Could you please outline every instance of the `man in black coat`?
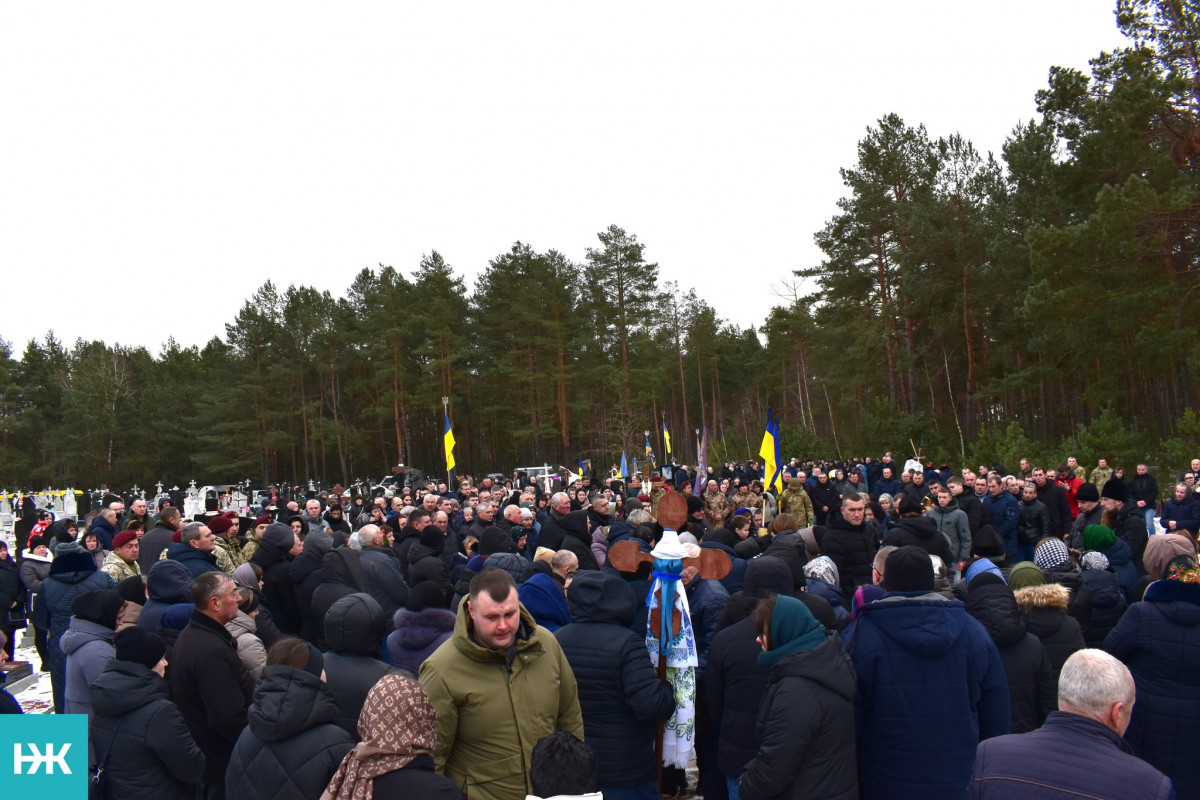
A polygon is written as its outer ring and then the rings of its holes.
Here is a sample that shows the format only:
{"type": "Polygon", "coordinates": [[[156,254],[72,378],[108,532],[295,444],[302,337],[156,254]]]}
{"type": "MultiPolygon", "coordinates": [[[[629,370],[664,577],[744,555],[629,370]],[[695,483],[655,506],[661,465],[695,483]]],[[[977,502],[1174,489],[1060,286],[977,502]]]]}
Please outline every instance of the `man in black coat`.
{"type": "Polygon", "coordinates": [[[1137,464],[1136,473],[1129,485],[1130,500],[1143,516],[1148,535],[1153,535],[1155,531],[1154,520],[1158,498],[1158,486],[1156,480],[1148,471],[1147,464],[1137,464]]]}
{"type": "Polygon", "coordinates": [[[328,652],[324,653],[325,688],[336,698],[338,709],[337,724],[349,733],[356,743],[360,739],[357,729],[358,719],[367,695],[380,678],[395,670],[379,658],[384,628],[383,613],[378,603],[367,593],[355,593],[337,600],[329,610],[324,619],[325,640],[328,652]]]}
{"type": "Polygon", "coordinates": [[[1018,797],[1028,800],[1075,797],[1121,800],[1131,797],[1165,799],[1175,797],[1169,778],[1129,752],[1122,738],[1128,726],[1136,694],[1132,675],[1116,658],[1100,650],[1084,648],[1067,659],[1058,682],[1058,711],[1050,714],[1041,728],[1028,733],[995,737],[978,743],[969,797],[978,800],[1018,797]]]}
{"type": "Polygon", "coordinates": [[[247,721],[247,710],[252,698],[253,684],[238,655],[236,643],[224,625],[237,616],[238,604],[237,587],[233,580],[222,572],[208,572],[198,577],[193,584],[192,599],[196,606],[187,625],[176,640],[170,659],[170,680],[173,698],[183,716],[193,739],[205,755],[206,763],[203,780],[210,798],[223,798],[226,771],[233,748],[247,721]]]}
{"type": "Polygon", "coordinates": [[[147,574],[152,566],[157,563],[162,552],[171,544],[173,535],[181,526],[181,515],[177,508],[167,506],[161,513],[155,526],[144,534],[140,541],[139,564],[142,574],[147,574]]]}
{"type": "Polygon", "coordinates": [[[1149,539],[1142,510],[1129,498],[1126,485],[1120,478],[1110,478],[1104,485],[1101,493],[1102,519],[1113,531],[1116,536],[1130,546],[1133,561],[1139,575],[1145,575],[1146,571],[1143,562],[1143,555],[1149,539]]]}
{"type": "Polygon", "coordinates": [[[394,629],[393,616],[406,601],[408,596],[408,587],[403,578],[398,559],[394,550],[386,546],[386,542],[382,529],[374,525],[368,525],[359,530],[359,539],[361,546],[361,562],[365,581],[364,590],[374,598],[383,610],[386,633],[394,629]]]}
{"type": "Polygon", "coordinates": [[[990,518],[979,497],[975,495],[973,489],[966,486],[962,478],[955,476],[951,476],[946,483],[959,508],[967,514],[969,529],[973,539],[983,525],[990,523],[990,518]]]}
{"type": "Polygon", "coordinates": [[[1049,534],[1061,539],[1069,533],[1073,520],[1068,499],[1065,490],[1053,480],[1049,480],[1042,467],[1038,466],[1033,469],[1033,479],[1036,486],[1037,498],[1046,508],[1049,530],[1049,534]]]}
{"type": "Polygon", "coordinates": [[[831,515],[836,515],[836,509],[841,499],[839,492],[829,479],[828,474],[823,471],[816,471],[817,483],[808,491],[813,503],[815,525],[827,525],[831,515]]]}
{"type": "Polygon", "coordinates": [[[561,524],[562,518],[571,512],[570,497],[566,492],[557,492],[550,499],[550,505],[546,513],[540,529],[540,546],[555,551],[561,548],[566,532],[561,524]]]}
{"type": "Polygon", "coordinates": [[[675,707],[671,686],[659,683],[654,667],[647,657],[643,637],[629,630],[639,602],[631,587],[613,570],[578,572],[566,593],[573,622],[555,634],[576,678],[587,743],[596,754],[597,782],[601,792],[642,788],[650,795],[657,795],[654,743],[657,724],[671,715],[675,707]]]}
{"type": "Polygon", "coordinates": [[[829,556],[837,568],[846,606],[850,606],[855,589],[861,585],[870,584],[872,580],[872,564],[877,547],[872,533],[865,524],[865,503],[858,495],[851,495],[842,500],[840,512],[831,515],[820,543],[822,554],[829,556]]]}

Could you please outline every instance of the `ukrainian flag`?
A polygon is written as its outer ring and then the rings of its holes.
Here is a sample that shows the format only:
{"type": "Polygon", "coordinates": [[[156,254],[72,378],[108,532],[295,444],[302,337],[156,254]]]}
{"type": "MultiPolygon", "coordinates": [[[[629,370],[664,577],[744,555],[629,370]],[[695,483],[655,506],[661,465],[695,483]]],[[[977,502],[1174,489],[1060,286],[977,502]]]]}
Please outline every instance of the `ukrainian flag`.
{"type": "Polygon", "coordinates": [[[759,453],[764,462],[764,474],[767,479],[767,488],[776,491],[782,491],[781,470],[779,462],[779,431],[778,422],[774,419],[772,411],[768,408],[766,428],[759,453]]]}
{"type": "Polygon", "coordinates": [[[620,477],[628,479],[629,475],[625,451],[623,451],[622,454],[620,468],[620,477]]]}
{"type": "Polygon", "coordinates": [[[455,445],[455,441],[450,422],[447,412],[445,416],[444,433],[444,443],[446,467],[447,473],[454,469],[456,463],[453,454],[453,449],[455,445]]]}
{"type": "Polygon", "coordinates": [[[666,454],[669,458],[672,454],[671,442],[669,434],[664,421],[663,426],[663,436],[666,454]]]}
{"type": "Polygon", "coordinates": [[[649,460],[652,452],[650,443],[647,434],[645,437],[645,457],[649,460]]]}

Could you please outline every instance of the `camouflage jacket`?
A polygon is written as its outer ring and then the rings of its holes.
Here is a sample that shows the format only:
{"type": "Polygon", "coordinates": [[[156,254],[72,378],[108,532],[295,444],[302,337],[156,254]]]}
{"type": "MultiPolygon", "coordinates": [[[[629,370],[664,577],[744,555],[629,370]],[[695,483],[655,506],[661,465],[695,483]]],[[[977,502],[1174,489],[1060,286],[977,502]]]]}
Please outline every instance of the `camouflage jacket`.
{"type": "Polygon", "coordinates": [[[786,513],[792,516],[796,522],[797,530],[807,527],[813,523],[814,515],[814,508],[810,497],[800,484],[794,480],[780,496],[779,505],[780,513],[786,513]]]}
{"type": "Polygon", "coordinates": [[[1093,469],[1090,475],[1090,482],[1096,487],[1098,491],[1102,491],[1105,483],[1111,478],[1113,471],[1113,467],[1108,467],[1102,468],[1098,467],[1093,469]]]}
{"type": "Polygon", "coordinates": [[[105,558],[99,570],[108,575],[117,583],[127,578],[141,575],[140,566],[136,561],[131,564],[114,551],[110,551],[105,558]]]}
{"type": "Polygon", "coordinates": [[[730,502],[726,495],[719,491],[711,492],[706,491],[703,495],[703,499],[705,516],[709,523],[715,527],[721,527],[730,513],[730,502]]]}

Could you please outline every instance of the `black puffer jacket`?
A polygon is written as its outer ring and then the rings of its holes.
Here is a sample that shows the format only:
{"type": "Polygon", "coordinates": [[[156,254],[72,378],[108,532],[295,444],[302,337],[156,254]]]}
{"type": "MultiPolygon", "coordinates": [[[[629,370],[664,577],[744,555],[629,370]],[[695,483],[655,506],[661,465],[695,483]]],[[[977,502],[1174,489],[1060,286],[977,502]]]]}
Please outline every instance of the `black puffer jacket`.
{"type": "Polygon", "coordinates": [[[294,543],[294,533],[289,526],[277,522],[269,525],[263,534],[262,540],[251,558],[251,562],[259,565],[262,570],[263,594],[264,603],[270,610],[277,627],[285,634],[300,635],[301,623],[295,596],[295,588],[290,575],[291,557],[289,553],[294,543]]]}
{"type": "Polygon", "coordinates": [[[966,612],[983,624],[998,648],[1008,682],[1011,708],[1011,729],[1013,733],[1024,733],[1040,727],[1047,715],[1057,709],[1057,693],[1054,669],[1038,637],[1027,632],[1025,622],[1018,609],[1012,590],[998,577],[988,575],[994,582],[972,581],[965,603],[966,612]]]}
{"type": "Polygon", "coordinates": [[[1044,504],[1036,499],[1030,502],[1019,500],[1019,519],[1017,529],[1017,540],[1020,545],[1033,547],[1043,538],[1051,535],[1050,517],[1044,504]]]}
{"type": "Polygon", "coordinates": [[[324,649],[324,619],[332,605],[339,599],[353,593],[365,591],[365,582],[359,552],[349,547],[335,549],[323,558],[321,570],[322,581],[314,591],[312,601],[312,612],[322,642],[320,646],[324,649]]]}
{"type": "Polygon", "coordinates": [[[105,800],[130,800],[191,799],[205,768],[205,758],[193,740],[177,707],[170,700],[166,681],[141,664],[113,659],[91,686],[92,713],[89,725],[89,738],[98,758],[105,758],[105,800]]]}
{"type": "Polygon", "coordinates": [[[1056,681],[1064,663],[1073,653],[1086,647],[1084,635],[1078,621],[1067,613],[1070,591],[1058,583],[1020,588],[1014,593],[1017,604],[1025,620],[1027,632],[1034,634],[1042,643],[1050,659],[1056,681]]]}
{"type": "Polygon", "coordinates": [[[355,593],[342,598],[335,602],[327,614],[324,623],[326,646],[329,651],[324,658],[327,690],[334,696],[338,709],[337,724],[347,731],[354,741],[358,741],[357,722],[367,695],[380,677],[394,670],[378,658],[384,629],[382,609],[372,597],[365,593],[355,593]]]}
{"type": "Polygon", "coordinates": [[[587,511],[573,511],[563,516],[560,524],[564,532],[564,537],[559,549],[569,550],[577,556],[579,564],[579,570],[594,570],[599,569],[599,565],[591,549],[591,535],[588,530],[587,511]]]}
{"type": "Polygon", "coordinates": [[[1067,613],[1078,621],[1082,630],[1086,633],[1090,619],[1090,593],[1084,589],[1080,571],[1072,564],[1063,564],[1059,568],[1043,569],[1046,582],[1058,584],[1067,588],[1069,592],[1068,607],[1067,613]]]}
{"type": "Polygon", "coordinates": [[[1143,554],[1148,541],[1148,534],[1142,509],[1137,508],[1134,501],[1129,501],[1117,514],[1116,518],[1110,526],[1117,538],[1125,542],[1131,549],[1133,562],[1140,576],[1146,574],[1143,562],[1143,554]]]}
{"type": "Polygon", "coordinates": [[[858,797],[855,738],[854,699],[857,687],[855,674],[840,638],[835,633],[814,649],[790,655],[771,667],[767,691],[759,714],[756,739],[759,748],[740,782],[740,796],[750,800],[761,798],[829,798],[833,800],[853,800],[858,797]]]}
{"type": "Polygon", "coordinates": [[[555,633],[577,682],[586,740],[596,753],[598,786],[632,787],[655,778],[654,742],[657,723],[667,718],[676,707],[670,686],[660,683],[646,652],[644,639],[628,629],[636,611],[637,599],[628,584],[613,570],[578,572],[566,594],[573,622],[555,633]]]}
{"type": "MultiPolygon", "coordinates": [[[[410,525],[406,525],[395,534],[392,549],[396,552],[403,576],[410,586],[415,585],[408,574],[409,560],[409,549],[415,544],[419,543],[420,532],[410,525]]],[[[439,559],[442,553],[439,552],[439,559]]]]}
{"type": "Polygon", "coordinates": [[[408,563],[408,575],[409,585],[414,587],[420,583],[428,581],[436,584],[441,587],[444,596],[443,605],[448,607],[454,592],[454,588],[450,581],[449,571],[441,557],[442,548],[432,548],[418,541],[410,546],[407,551],[408,563]]]}
{"type": "Polygon", "coordinates": [[[47,641],[55,708],[57,713],[63,713],[63,696],[65,688],[65,675],[66,657],[59,644],[59,639],[67,630],[72,613],[71,606],[77,596],[87,591],[108,589],[115,586],[114,580],[105,573],[98,571],[92,556],[85,552],[81,553],[72,552],[61,555],[53,561],[47,579],[43,582],[41,600],[45,605],[48,617],[48,628],[47,641]]]}
{"type": "Polygon", "coordinates": [[[1117,625],[1126,610],[1128,605],[1116,574],[1106,570],[1087,569],[1082,571],[1081,576],[1082,587],[1081,594],[1086,591],[1086,606],[1089,612],[1088,618],[1084,631],[1084,637],[1088,647],[1101,647],[1107,634],[1117,625]]]}
{"type": "Polygon", "coordinates": [[[872,583],[873,560],[876,552],[872,532],[865,524],[857,527],[850,526],[839,512],[830,512],[824,535],[820,541],[822,554],[829,556],[837,568],[847,608],[857,586],[872,583]]]}
{"type": "Polygon", "coordinates": [[[924,550],[932,556],[938,556],[949,569],[954,567],[947,537],[940,532],[936,523],[932,518],[924,516],[902,517],[889,527],[889,531],[883,542],[884,546],[915,546],[924,550]]]}
{"type": "Polygon", "coordinates": [[[312,597],[316,589],[322,582],[321,568],[324,556],[332,551],[332,543],[330,538],[322,536],[313,536],[306,539],[301,554],[292,561],[289,567],[289,575],[294,585],[294,595],[303,638],[312,643],[319,644],[319,627],[312,612],[312,597]]]}
{"type": "Polygon", "coordinates": [[[248,724],[239,737],[231,758],[225,780],[226,797],[241,800],[310,800],[319,798],[345,756],[355,744],[348,734],[335,723],[338,713],[337,703],[316,675],[289,666],[275,665],[266,668],[256,688],[248,713],[248,724]]]}
{"type": "MultiPolygon", "coordinates": [[[[24,609],[25,603],[25,591],[19,576],[18,566],[10,557],[0,561],[0,613],[5,613],[15,604],[24,609]]],[[[6,617],[0,617],[0,628],[6,624],[6,617]]]]}
{"type": "Polygon", "coordinates": [[[407,602],[409,589],[403,578],[398,557],[393,549],[386,547],[364,546],[360,553],[360,561],[365,579],[363,591],[371,595],[383,610],[386,628],[390,633],[393,614],[407,602]]]}

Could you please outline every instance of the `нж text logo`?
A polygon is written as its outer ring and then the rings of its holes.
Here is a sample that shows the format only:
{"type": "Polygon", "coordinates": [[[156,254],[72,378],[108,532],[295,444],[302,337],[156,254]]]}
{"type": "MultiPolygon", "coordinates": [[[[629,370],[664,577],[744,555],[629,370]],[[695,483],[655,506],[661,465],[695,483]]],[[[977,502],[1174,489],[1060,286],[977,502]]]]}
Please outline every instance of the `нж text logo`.
{"type": "Polygon", "coordinates": [[[22,743],[14,743],[14,775],[20,775],[24,774],[31,775],[36,774],[39,768],[44,766],[45,775],[54,775],[56,763],[63,774],[68,775],[72,774],[70,769],[66,762],[66,756],[71,747],[70,743],[64,744],[56,755],[54,751],[54,745],[50,743],[45,743],[45,753],[40,753],[35,743],[25,743],[31,755],[22,755],[22,743]],[[32,766],[23,773],[22,768],[23,764],[32,766]]]}

